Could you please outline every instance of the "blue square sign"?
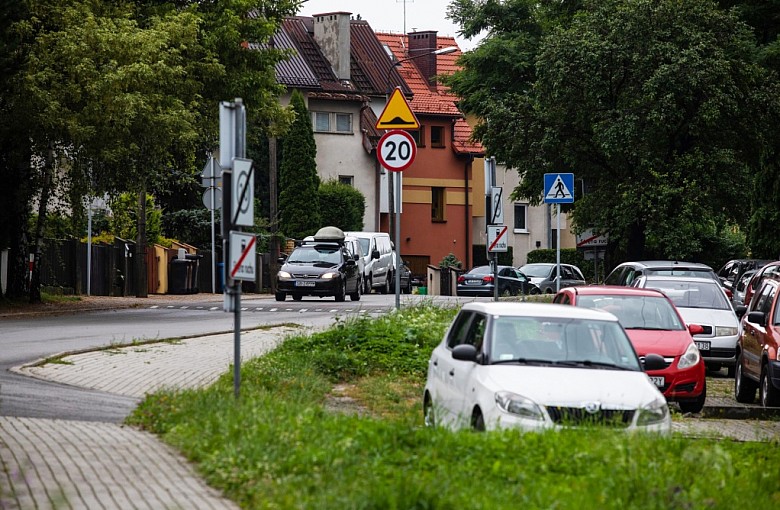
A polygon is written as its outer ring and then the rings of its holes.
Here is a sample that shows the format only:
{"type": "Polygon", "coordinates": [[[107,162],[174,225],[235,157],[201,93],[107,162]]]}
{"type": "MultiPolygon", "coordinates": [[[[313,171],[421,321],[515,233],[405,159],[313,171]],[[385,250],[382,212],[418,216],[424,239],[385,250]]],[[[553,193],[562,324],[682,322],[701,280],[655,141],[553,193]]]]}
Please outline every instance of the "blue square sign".
{"type": "Polygon", "coordinates": [[[544,203],[574,203],[574,173],[546,173],[544,176],[544,203]]]}

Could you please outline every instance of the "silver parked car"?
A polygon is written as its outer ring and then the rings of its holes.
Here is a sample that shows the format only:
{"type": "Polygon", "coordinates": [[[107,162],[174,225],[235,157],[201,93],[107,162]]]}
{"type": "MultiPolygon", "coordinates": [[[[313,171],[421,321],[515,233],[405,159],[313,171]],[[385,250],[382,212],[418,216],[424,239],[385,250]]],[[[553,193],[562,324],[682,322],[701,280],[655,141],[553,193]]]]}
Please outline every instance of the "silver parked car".
{"type": "MultiPolygon", "coordinates": [[[[538,287],[542,293],[549,294],[554,294],[559,290],[556,283],[557,271],[557,264],[553,263],[528,263],[517,269],[522,273],[528,277],[532,283],[538,287]]],[[[561,275],[560,288],[587,284],[581,271],[577,266],[569,264],[560,264],[561,268],[561,275]]]]}
{"type": "Polygon", "coordinates": [[[694,335],[693,339],[705,361],[707,368],[717,370],[724,366],[728,367],[729,377],[733,377],[735,370],[737,341],[741,330],[737,313],[744,313],[744,305],[735,310],[719,282],[708,278],[648,275],[640,277],[632,283],[634,287],[658,289],[668,296],[678,309],[686,325],[697,324],[703,327],[703,333],[694,335]]]}

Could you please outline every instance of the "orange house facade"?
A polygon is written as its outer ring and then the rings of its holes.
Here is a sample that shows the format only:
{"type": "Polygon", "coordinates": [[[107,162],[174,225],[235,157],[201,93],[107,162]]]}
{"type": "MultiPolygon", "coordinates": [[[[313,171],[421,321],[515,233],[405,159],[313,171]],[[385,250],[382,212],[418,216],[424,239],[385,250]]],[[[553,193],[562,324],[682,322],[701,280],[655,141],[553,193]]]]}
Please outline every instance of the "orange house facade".
{"type": "MultiPolygon", "coordinates": [[[[402,183],[399,246],[401,257],[410,262],[414,273],[427,264],[437,266],[442,259],[452,253],[467,269],[472,266],[473,227],[472,222],[473,172],[474,160],[485,155],[481,145],[468,141],[472,131],[454,102],[458,99],[433,77],[455,71],[460,49],[447,54],[433,55],[434,51],[457,46],[453,37],[437,37],[435,30],[405,34],[377,33],[377,37],[394,58],[397,70],[414,94],[407,100],[420,125],[420,130],[410,132],[415,138],[418,149],[414,162],[400,174],[402,183]]],[[[386,217],[381,229],[394,233],[392,217],[386,217]]]]}

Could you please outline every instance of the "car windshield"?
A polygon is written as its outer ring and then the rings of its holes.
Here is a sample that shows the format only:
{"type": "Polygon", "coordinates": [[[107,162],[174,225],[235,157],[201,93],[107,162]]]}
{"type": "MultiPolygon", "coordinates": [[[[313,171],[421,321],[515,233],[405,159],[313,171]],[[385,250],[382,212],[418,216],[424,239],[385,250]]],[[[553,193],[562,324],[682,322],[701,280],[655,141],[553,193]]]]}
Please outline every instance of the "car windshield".
{"type": "Polygon", "coordinates": [[[491,331],[490,358],[493,364],[514,363],[537,364],[571,367],[580,367],[639,371],[641,368],[635,352],[625,332],[617,322],[597,320],[584,320],[565,318],[499,316],[494,319],[491,331]]]}
{"type": "Polygon", "coordinates": [[[700,269],[696,268],[648,268],[643,271],[646,275],[666,276],[689,277],[696,277],[705,278],[719,282],[717,275],[711,270],[703,268],[700,269]]]}
{"type": "Polygon", "coordinates": [[[659,290],[665,293],[678,308],[701,308],[723,310],[730,310],[732,308],[723,291],[719,285],[708,280],[694,281],[657,280],[649,279],[645,282],[645,287],[659,290]]]}
{"type": "Polygon", "coordinates": [[[335,265],[341,263],[341,257],[340,248],[333,246],[302,246],[295,249],[287,260],[288,263],[295,264],[314,264],[323,263],[335,265]]]}
{"type": "Polygon", "coordinates": [[[369,251],[370,239],[368,238],[363,238],[361,237],[357,239],[360,244],[363,254],[368,254],[371,252],[369,251]]]}
{"type": "Polygon", "coordinates": [[[668,300],[660,296],[595,295],[578,295],[577,300],[578,305],[607,311],[617,316],[623,328],[630,329],[661,330],[683,330],[685,327],[672,305],[668,300]]]}
{"type": "Polygon", "coordinates": [[[543,264],[528,264],[519,268],[520,272],[524,274],[529,277],[540,278],[545,278],[549,276],[554,266],[543,264]]]}

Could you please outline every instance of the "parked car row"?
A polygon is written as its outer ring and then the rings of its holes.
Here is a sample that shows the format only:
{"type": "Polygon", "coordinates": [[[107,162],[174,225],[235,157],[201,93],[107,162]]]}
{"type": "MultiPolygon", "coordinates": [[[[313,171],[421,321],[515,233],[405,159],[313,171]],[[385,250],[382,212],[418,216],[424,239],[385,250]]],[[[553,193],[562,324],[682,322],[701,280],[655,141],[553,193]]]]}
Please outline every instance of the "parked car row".
{"type": "MultiPolygon", "coordinates": [[[[758,390],[761,406],[780,406],[780,261],[761,277],[749,305],[732,305],[718,276],[710,267],[670,261],[623,263],[609,285],[574,285],[558,290],[552,304],[504,302],[471,302],[463,306],[430,357],[423,401],[425,425],[482,430],[510,427],[531,430],[552,428],[594,426],[644,430],[665,433],[671,429],[667,402],[676,402],[683,412],[701,412],[707,396],[706,369],[727,366],[735,379],[735,396],[739,402],[752,403],[758,390]]],[[[733,279],[737,286],[744,273],[747,269],[733,279]]]]}
{"type": "MultiPolygon", "coordinates": [[[[511,296],[541,294],[553,294],[560,288],[579,285],[585,285],[586,281],[580,269],[576,266],[568,264],[561,264],[561,278],[559,284],[557,280],[557,264],[551,263],[532,263],[517,268],[501,265],[497,267],[498,291],[498,296],[511,296]]],[[[488,265],[475,267],[458,277],[456,292],[458,296],[493,296],[496,283],[493,268],[488,265]]]]}

